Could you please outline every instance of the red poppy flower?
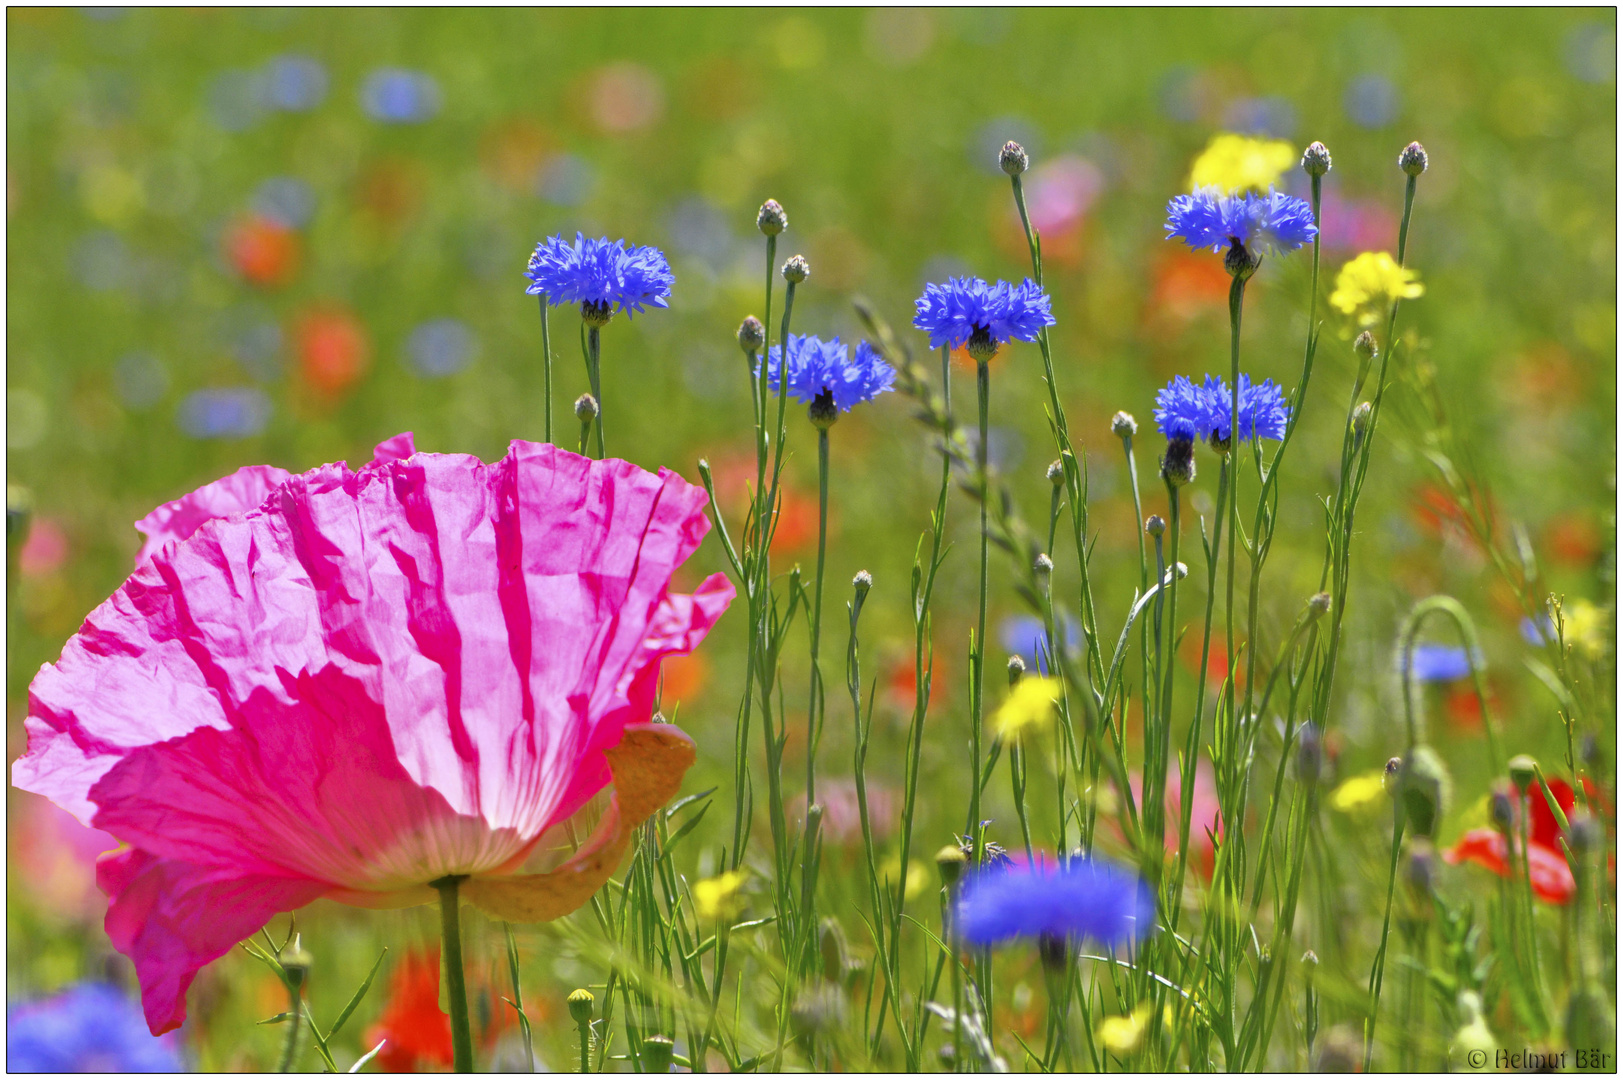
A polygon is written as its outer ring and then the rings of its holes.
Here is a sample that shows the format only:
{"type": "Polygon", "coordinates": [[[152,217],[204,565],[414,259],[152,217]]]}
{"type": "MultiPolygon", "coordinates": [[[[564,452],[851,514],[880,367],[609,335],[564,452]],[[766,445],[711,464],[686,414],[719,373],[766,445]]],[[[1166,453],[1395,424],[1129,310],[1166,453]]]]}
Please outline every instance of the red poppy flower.
{"type": "MultiPolygon", "coordinates": [[[[1523,800],[1522,809],[1528,816],[1528,871],[1534,894],[1546,902],[1562,905],[1569,903],[1575,894],[1576,886],[1571,870],[1559,845],[1560,827],[1542,794],[1530,788],[1523,800]]],[[[1494,828],[1480,828],[1467,831],[1452,848],[1444,850],[1443,857],[1449,863],[1472,862],[1485,867],[1502,877],[1511,877],[1513,873],[1509,858],[1510,849],[1504,835],[1494,828]]],[[[1575,804],[1573,789],[1564,781],[1557,778],[1548,781],[1550,791],[1565,814],[1571,815],[1575,804]]]]}
{"type": "Polygon", "coordinates": [[[363,375],[370,355],[365,329],[354,316],[343,310],[323,310],[306,313],[298,322],[295,333],[300,369],[306,380],[322,394],[330,398],[338,397],[363,375]]]}
{"type": "Polygon", "coordinates": [[[249,283],[262,287],[278,287],[291,280],[298,268],[300,252],[297,233],[282,223],[257,214],[252,214],[239,218],[227,227],[222,239],[228,263],[249,283]]]}

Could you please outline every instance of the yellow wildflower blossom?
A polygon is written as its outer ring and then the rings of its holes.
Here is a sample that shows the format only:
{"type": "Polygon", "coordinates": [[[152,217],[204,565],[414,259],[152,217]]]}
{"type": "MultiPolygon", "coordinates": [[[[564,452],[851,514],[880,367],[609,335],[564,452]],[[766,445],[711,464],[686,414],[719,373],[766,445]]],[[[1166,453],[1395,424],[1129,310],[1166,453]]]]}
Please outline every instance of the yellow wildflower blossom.
{"type": "Polygon", "coordinates": [[[1330,796],[1330,806],[1339,812],[1351,814],[1362,814],[1383,804],[1387,797],[1383,784],[1384,770],[1375,771],[1350,778],[1339,785],[1330,796]]]}
{"type": "Polygon", "coordinates": [[[1227,193],[1255,190],[1264,191],[1274,184],[1296,162],[1297,152],[1291,143],[1281,140],[1267,140],[1232,134],[1220,134],[1215,136],[1194,162],[1190,179],[1190,188],[1216,187],[1227,193]]]}
{"type": "Polygon", "coordinates": [[[1124,1056],[1133,1052],[1142,1040],[1149,1011],[1149,1004],[1142,1004],[1129,1015],[1109,1017],[1100,1024],[1099,1031],[1100,1039],[1107,1050],[1119,1056],[1124,1056]]]}
{"type": "MultiPolygon", "coordinates": [[[[910,858],[904,888],[904,898],[908,900],[914,899],[924,891],[928,883],[928,874],[923,862],[910,858]]],[[[900,857],[893,854],[880,868],[879,875],[881,882],[894,883],[900,875],[900,857]]]]}
{"type": "Polygon", "coordinates": [[[699,881],[692,885],[692,893],[699,918],[707,920],[730,920],[742,912],[741,887],[747,879],[747,874],[742,870],[726,871],[716,877],[699,881]]]}
{"type": "Polygon", "coordinates": [[[1608,619],[1607,611],[1585,600],[1578,600],[1563,611],[1563,635],[1567,643],[1578,645],[1590,659],[1599,659],[1606,648],[1608,619]]]}
{"type": "Polygon", "coordinates": [[[993,717],[998,737],[1006,742],[1018,742],[1030,731],[1037,729],[1054,719],[1057,713],[1056,704],[1062,693],[1060,680],[1053,677],[1025,677],[1017,684],[993,717]]]}
{"type": "Polygon", "coordinates": [[[1331,305],[1347,315],[1356,315],[1360,326],[1374,326],[1392,303],[1401,299],[1414,299],[1423,295],[1425,290],[1415,271],[1401,267],[1387,252],[1365,252],[1345,264],[1338,274],[1334,289],[1329,298],[1331,305]]]}

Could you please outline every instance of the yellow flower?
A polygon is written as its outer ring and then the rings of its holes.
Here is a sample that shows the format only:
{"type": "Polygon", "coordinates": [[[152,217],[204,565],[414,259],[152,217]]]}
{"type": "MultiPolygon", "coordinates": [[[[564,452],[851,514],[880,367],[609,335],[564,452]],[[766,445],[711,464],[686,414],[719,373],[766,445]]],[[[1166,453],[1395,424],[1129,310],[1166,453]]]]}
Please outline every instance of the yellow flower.
{"type": "Polygon", "coordinates": [[[1099,1032],[1101,1041],[1107,1050],[1120,1056],[1128,1055],[1137,1048],[1144,1034],[1149,1008],[1148,1003],[1142,1004],[1129,1015],[1106,1018],[1100,1025],[1099,1032]]]}
{"type": "Polygon", "coordinates": [[[1028,731],[1036,729],[1055,718],[1057,711],[1055,705],[1062,693],[1062,686],[1059,679],[1052,677],[1026,677],[1016,684],[1009,696],[999,708],[993,718],[998,737],[1007,742],[1019,742],[1028,731]]]}
{"type": "Polygon", "coordinates": [[[1381,805],[1387,797],[1383,784],[1384,770],[1375,771],[1350,778],[1338,786],[1330,797],[1330,806],[1339,812],[1351,814],[1361,814],[1381,805]]]}
{"type": "MultiPolygon", "coordinates": [[[[910,858],[904,888],[904,899],[912,900],[923,892],[928,882],[928,874],[922,862],[910,858]]],[[[900,856],[893,854],[880,868],[879,875],[881,882],[894,883],[900,874],[900,856]]]]}
{"type": "Polygon", "coordinates": [[[743,870],[726,871],[717,877],[699,881],[693,884],[692,892],[698,916],[706,920],[729,920],[736,917],[742,910],[742,899],[738,893],[748,876],[743,870]]]}
{"type": "Polygon", "coordinates": [[[1263,191],[1273,185],[1296,162],[1297,152],[1291,143],[1281,140],[1265,140],[1233,134],[1220,134],[1215,136],[1195,161],[1190,178],[1191,189],[1214,186],[1228,193],[1251,190],[1263,191]]]}
{"type": "Polygon", "coordinates": [[[1329,302],[1344,314],[1357,315],[1360,326],[1373,326],[1391,303],[1401,299],[1416,299],[1425,292],[1416,272],[1402,267],[1386,252],[1364,252],[1344,265],[1338,274],[1329,302]]]}
{"type": "Polygon", "coordinates": [[[1606,647],[1607,611],[1585,600],[1579,600],[1563,611],[1563,636],[1568,643],[1579,645],[1591,659],[1598,659],[1606,647]]]}

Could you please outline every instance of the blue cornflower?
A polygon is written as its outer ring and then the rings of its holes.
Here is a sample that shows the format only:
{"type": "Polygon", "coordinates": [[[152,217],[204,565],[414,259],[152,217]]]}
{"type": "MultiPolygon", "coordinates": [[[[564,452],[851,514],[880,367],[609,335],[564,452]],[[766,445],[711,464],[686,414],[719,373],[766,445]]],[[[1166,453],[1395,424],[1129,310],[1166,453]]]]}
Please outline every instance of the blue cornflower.
{"type": "MultiPolygon", "coordinates": [[[[1004,620],[1000,628],[1001,641],[1006,651],[1011,655],[1021,656],[1042,676],[1048,675],[1048,647],[1045,625],[1041,619],[1030,615],[1016,615],[1004,620]]],[[[1063,619],[1065,647],[1069,654],[1076,655],[1083,640],[1082,627],[1074,615],[1067,614],[1063,619]]]]}
{"type": "Polygon", "coordinates": [[[1553,620],[1546,614],[1542,619],[1542,625],[1536,623],[1530,618],[1524,617],[1519,624],[1521,636],[1529,645],[1542,646],[1557,639],[1556,631],[1553,620]]]}
{"type": "Polygon", "coordinates": [[[582,303],[584,316],[606,320],[612,307],[630,315],[644,311],[644,305],[665,309],[675,279],[664,253],[651,246],[627,245],[626,240],[586,239],[579,232],[573,246],[556,235],[538,245],[524,275],[532,281],[526,293],[545,295],[551,305],[582,303]]]}
{"type": "Polygon", "coordinates": [[[965,882],[956,903],[954,924],[961,939],[978,946],[991,946],[1019,937],[1050,938],[1092,938],[1107,947],[1145,937],[1153,928],[1156,911],[1152,895],[1135,873],[1099,860],[1073,858],[1056,867],[1046,865],[982,871],[965,882]]]}
{"type": "MultiPolygon", "coordinates": [[[[848,350],[838,337],[826,342],[814,336],[792,334],[790,338],[788,388],[791,398],[811,406],[824,396],[841,413],[892,389],[896,371],[865,341],[858,343],[854,356],[848,356],[848,350]]],[[[772,346],[767,362],[768,383],[774,392],[781,392],[782,346],[772,346]]]]}
{"type": "MultiPolygon", "coordinates": [[[[1159,431],[1169,439],[1209,440],[1225,444],[1230,435],[1232,400],[1231,392],[1225,381],[1208,374],[1199,386],[1184,376],[1178,376],[1157,394],[1154,416],[1159,431]]],[[[1263,438],[1281,440],[1284,436],[1289,416],[1282,389],[1270,379],[1254,386],[1248,374],[1241,373],[1239,383],[1240,390],[1239,413],[1241,439],[1263,438]]]]}
{"type": "Polygon", "coordinates": [[[990,359],[998,346],[1011,340],[1035,341],[1043,327],[1055,324],[1050,299],[1035,282],[1028,279],[1016,286],[1002,280],[990,285],[982,279],[953,277],[944,285],[928,284],[916,303],[915,327],[929,334],[932,349],[967,345],[976,359],[990,359]]]}
{"type": "Polygon", "coordinates": [[[47,1000],[18,1006],[7,1013],[7,1069],[11,1072],[178,1072],[182,1066],[175,1035],[151,1036],[138,1005],[110,985],[85,981],[47,1000]]]}
{"type": "Polygon", "coordinates": [[[1418,680],[1424,682],[1447,682],[1467,678],[1471,672],[1470,658],[1464,648],[1434,643],[1421,643],[1414,646],[1410,662],[1411,671],[1418,680]]]}
{"type": "Polygon", "coordinates": [[[1207,249],[1220,253],[1237,245],[1254,257],[1263,252],[1288,253],[1311,241],[1318,232],[1311,209],[1305,200],[1271,189],[1265,194],[1250,193],[1229,195],[1214,187],[1206,187],[1188,195],[1177,196],[1168,203],[1167,237],[1182,239],[1193,249],[1207,249]]]}

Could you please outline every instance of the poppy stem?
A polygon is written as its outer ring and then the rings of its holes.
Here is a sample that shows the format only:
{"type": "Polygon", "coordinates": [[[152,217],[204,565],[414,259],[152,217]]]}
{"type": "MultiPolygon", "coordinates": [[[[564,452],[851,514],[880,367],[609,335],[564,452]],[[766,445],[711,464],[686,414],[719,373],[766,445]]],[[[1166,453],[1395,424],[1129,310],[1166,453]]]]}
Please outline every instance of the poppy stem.
{"type": "Polygon", "coordinates": [[[453,1047],[453,1071],[461,1073],[473,1072],[473,1051],[464,974],[458,900],[458,891],[462,876],[450,875],[430,883],[440,894],[442,941],[441,963],[446,983],[453,1047]]]}

